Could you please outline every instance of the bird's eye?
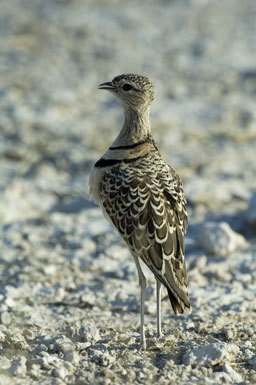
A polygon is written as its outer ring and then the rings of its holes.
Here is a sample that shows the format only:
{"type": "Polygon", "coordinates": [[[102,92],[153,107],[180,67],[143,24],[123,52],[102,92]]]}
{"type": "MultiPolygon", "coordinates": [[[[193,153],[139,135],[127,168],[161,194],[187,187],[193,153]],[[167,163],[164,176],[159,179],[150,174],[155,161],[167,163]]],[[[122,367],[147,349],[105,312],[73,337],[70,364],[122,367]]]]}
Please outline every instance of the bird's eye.
{"type": "Polygon", "coordinates": [[[128,91],[134,88],[129,84],[125,84],[122,86],[123,90],[128,91]]]}

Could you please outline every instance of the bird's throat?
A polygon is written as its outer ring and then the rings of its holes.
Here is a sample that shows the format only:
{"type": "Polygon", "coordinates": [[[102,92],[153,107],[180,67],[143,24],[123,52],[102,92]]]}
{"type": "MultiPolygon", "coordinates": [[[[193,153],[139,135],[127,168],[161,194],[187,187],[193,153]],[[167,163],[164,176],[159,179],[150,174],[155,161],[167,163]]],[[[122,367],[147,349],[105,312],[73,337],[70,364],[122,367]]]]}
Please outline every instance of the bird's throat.
{"type": "Polygon", "coordinates": [[[119,134],[113,143],[113,146],[124,146],[129,145],[145,140],[151,133],[149,113],[149,108],[137,111],[125,110],[125,117],[123,126],[119,134]]]}

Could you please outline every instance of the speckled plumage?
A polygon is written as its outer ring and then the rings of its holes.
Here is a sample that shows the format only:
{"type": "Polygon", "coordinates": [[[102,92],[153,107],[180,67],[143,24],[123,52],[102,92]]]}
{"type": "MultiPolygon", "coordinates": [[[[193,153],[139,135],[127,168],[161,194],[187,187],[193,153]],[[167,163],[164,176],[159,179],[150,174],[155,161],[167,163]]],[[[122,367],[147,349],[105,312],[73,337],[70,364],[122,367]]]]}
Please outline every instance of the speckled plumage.
{"type": "MultiPolygon", "coordinates": [[[[184,257],[184,232],[187,226],[187,216],[185,206],[185,198],[179,176],[162,158],[150,132],[149,117],[149,107],[154,97],[154,89],[152,83],[146,78],[142,76],[129,74],[116,76],[111,83],[104,83],[99,88],[110,89],[125,108],[125,122],[120,134],[109,149],[95,165],[90,181],[92,196],[101,207],[106,217],[110,220],[127,244],[135,260],[143,292],[145,284],[145,278],[138,264],[139,258],[147,265],[154,274],[157,280],[166,287],[175,314],[183,313],[184,309],[190,310],[190,304],[187,291],[187,278],[184,257]]],[[[140,336],[145,340],[143,328],[140,336]]],[[[160,335],[162,326],[158,326],[160,335]]],[[[145,301],[142,294],[141,302],[145,301]]],[[[144,324],[144,314],[141,320],[144,324]]],[[[145,348],[145,341],[141,342],[145,348]]]]}
{"type": "Polygon", "coordinates": [[[114,225],[127,244],[132,253],[140,257],[152,271],[169,290],[175,313],[181,313],[184,306],[189,307],[189,302],[186,291],[187,280],[184,259],[184,227],[187,223],[184,196],[179,178],[172,168],[163,161],[157,149],[154,149],[147,155],[130,164],[122,163],[113,167],[103,175],[101,186],[101,198],[103,206],[114,225]]]}

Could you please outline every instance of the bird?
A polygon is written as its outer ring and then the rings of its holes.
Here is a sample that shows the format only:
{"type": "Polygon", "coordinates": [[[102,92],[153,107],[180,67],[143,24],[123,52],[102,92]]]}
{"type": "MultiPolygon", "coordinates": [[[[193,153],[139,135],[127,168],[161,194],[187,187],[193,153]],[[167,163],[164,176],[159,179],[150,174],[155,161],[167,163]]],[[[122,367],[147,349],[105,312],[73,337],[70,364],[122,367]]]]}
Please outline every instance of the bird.
{"type": "Polygon", "coordinates": [[[117,137],[108,149],[94,165],[89,178],[90,192],[96,204],[100,206],[106,219],[114,226],[125,242],[135,262],[138,274],[140,289],[140,348],[146,350],[146,343],[144,323],[145,297],[147,282],[141,265],[141,261],[151,270],[156,280],[157,337],[162,336],[161,323],[161,291],[162,285],[166,287],[172,308],[176,315],[182,314],[186,309],[189,313],[191,309],[187,286],[187,275],[184,256],[184,235],[187,230],[187,223],[186,200],[180,177],[176,172],[162,157],[151,133],[150,118],[150,106],[154,99],[154,84],[145,76],[134,74],[124,74],[114,77],[112,81],[101,83],[97,88],[109,91],[123,107],[124,113],[124,121],[121,129],[117,137]]]}

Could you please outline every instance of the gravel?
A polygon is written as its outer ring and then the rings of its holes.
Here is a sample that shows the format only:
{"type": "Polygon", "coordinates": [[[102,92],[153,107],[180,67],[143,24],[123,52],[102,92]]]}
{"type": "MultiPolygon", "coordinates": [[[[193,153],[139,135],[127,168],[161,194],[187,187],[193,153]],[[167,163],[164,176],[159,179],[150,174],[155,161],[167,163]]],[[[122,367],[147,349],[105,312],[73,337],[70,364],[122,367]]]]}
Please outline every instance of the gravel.
{"type": "Polygon", "coordinates": [[[256,353],[255,300],[256,278],[255,206],[256,74],[255,60],[256,44],[256,3],[249,0],[225,0],[221,2],[211,0],[151,1],[142,6],[140,1],[13,0],[1,3],[0,22],[0,335],[0,383],[5,385],[122,384],[197,384],[204,385],[221,383],[256,384],[256,353]],[[156,339],[155,278],[147,271],[146,331],[148,351],[139,351],[139,287],[134,263],[126,247],[99,210],[89,198],[88,175],[93,164],[115,137],[121,124],[121,109],[107,94],[96,90],[98,84],[126,71],[147,75],[155,84],[156,96],[151,115],[154,136],[164,156],[182,176],[188,202],[189,228],[186,238],[186,256],[192,312],[178,317],[172,313],[166,293],[163,294],[162,308],[163,337],[156,339]]]}

